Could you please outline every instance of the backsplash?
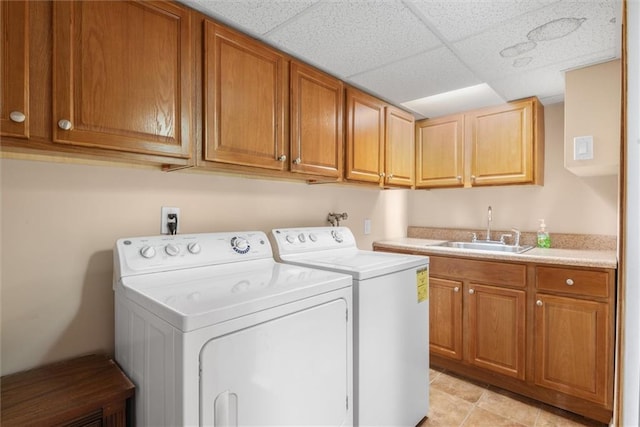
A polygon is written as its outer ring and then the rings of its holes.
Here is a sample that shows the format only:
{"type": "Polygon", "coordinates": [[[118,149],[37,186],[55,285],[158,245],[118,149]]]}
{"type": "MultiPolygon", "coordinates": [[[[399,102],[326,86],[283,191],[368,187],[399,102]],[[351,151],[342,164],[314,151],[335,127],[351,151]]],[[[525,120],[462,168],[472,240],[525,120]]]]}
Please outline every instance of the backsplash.
{"type": "MultiPolygon", "coordinates": [[[[551,247],[559,249],[605,250],[617,250],[617,236],[601,235],[558,233],[550,233],[551,239],[551,247]]],[[[479,239],[486,239],[486,229],[458,229],[429,227],[409,226],[407,230],[407,237],[437,240],[462,241],[471,241],[472,237],[472,233],[476,233],[479,239]]],[[[520,245],[536,245],[537,235],[535,231],[521,231],[520,245]]],[[[501,234],[514,234],[509,230],[492,230],[492,239],[497,240],[501,234]]],[[[505,241],[509,244],[513,243],[512,238],[505,241]]]]}

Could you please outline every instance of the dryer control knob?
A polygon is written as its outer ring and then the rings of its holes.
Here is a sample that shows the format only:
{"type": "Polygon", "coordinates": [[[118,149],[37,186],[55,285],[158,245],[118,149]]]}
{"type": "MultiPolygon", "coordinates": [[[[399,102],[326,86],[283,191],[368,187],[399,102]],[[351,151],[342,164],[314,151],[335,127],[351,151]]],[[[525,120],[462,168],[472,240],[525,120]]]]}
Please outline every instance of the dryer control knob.
{"type": "Polygon", "coordinates": [[[287,235],[286,238],[287,242],[291,243],[292,245],[296,240],[296,236],[292,235],[287,235]]]}
{"type": "Polygon", "coordinates": [[[341,243],[343,242],[343,234],[338,231],[333,230],[331,233],[332,236],[336,242],[341,243]]]}
{"type": "Polygon", "coordinates": [[[301,233],[298,235],[298,240],[299,238],[300,242],[304,243],[306,240],[305,234],[301,233]]]}
{"type": "Polygon", "coordinates": [[[165,252],[170,256],[176,256],[178,255],[180,251],[179,246],[178,246],[174,244],[170,243],[165,246],[165,252]]]}
{"type": "Polygon", "coordinates": [[[154,248],[152,246],[144,245],[140,250],[140,252],[141,256],[147,259],[150,259],[154,257],[156,253],[154,248]]]}
{"type": "Polygon", "coordinates": [[[191,242],[193,243],[189,243],[187,247],[188,251],[193,254],[197,254],[201,252],[201,246],[196,242],[191,242]]]}
{"type": "Polygon", "coordinates": [[[250,248],[249,242],[244,238],[242,237],[233,237],[231,240],[231,245],[234,251],[241,254],[244,254],[248,252],[250,248]]]}
{"type": "Polygon", "coordinates": [[[317,241],[317,237],[314,233],[310,233],[309,235],[309,239],[313,242],[316,242],[317,241]]]}

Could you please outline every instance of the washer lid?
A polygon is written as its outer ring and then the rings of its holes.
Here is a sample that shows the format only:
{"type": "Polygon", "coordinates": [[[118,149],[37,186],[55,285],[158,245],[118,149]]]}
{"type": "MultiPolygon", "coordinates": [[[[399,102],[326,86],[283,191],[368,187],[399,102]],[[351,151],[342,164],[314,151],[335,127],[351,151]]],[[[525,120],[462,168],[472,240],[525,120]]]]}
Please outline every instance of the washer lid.
{"type": "Polygon", "coordinates": [[[412,268],[428,266],[429,258],[425,256],[421,256],[368,251],[350,248],[341,250],[331,250],[289,255],[281,255],[282,261],[297,265],[323,269],[352,275],[355,280],[364,280],[412,268]]]}
{"type": "Polygon", "coordinates": [[[226,265],[213,266],[124,277],[117,281],[115,288],[116,293],[122,295],[147,309],[182,331],[187,332],[253,313],[338,289],[352,286],[352,276],[297,266],[277,263],[271,258],[226,265]]]}

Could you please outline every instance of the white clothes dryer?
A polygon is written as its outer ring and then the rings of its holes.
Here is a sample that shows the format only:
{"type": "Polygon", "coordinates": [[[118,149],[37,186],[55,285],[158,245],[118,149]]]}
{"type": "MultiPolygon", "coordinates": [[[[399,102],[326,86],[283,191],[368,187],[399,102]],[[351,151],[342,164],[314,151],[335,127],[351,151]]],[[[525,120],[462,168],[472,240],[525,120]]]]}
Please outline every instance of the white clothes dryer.
{"type": "Polygon", "coordinates": [[[126,238],[116,241],[114,253],[115,333],[116,360],[136,385],[136,423],[141,426],[182,426],[315,425],[352,426],[352,277],[347,275],[275,262],[267,236],[261,232],[252,232],[199,234],[126,238]]]}
{"type": "Polygon", "coordinates": [[[429,408],[429,342],[428,257],[377,252],[358,249],[352,232],[346,227],[314,227],[302,228],[274,229],[270,234],[278,261],[292,264],[348,274],[353,277],[354,337],[354,425],[365,426],[399,426],[414,427],[427,417],[429,408]]]}

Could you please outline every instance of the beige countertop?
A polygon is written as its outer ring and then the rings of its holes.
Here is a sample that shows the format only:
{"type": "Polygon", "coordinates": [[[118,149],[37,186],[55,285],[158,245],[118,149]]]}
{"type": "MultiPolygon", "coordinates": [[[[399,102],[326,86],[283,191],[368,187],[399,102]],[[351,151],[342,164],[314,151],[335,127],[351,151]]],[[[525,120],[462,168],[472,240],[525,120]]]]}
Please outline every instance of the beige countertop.
{"type": "Polygon", "coordinates": [[[407,237],[374,242],[374,247],[391,249],[395,248],[422,252],[426,255],[460,256],[467,258],[524,262],[532,262],[542,264],[551,264],[571,266],[606,268],[617,268],[617,255],[615,250],[594,250],[543,248],[534,248],[521,254],[461,249],[437,246],[447,240],[438,240],[407,237]]]}

